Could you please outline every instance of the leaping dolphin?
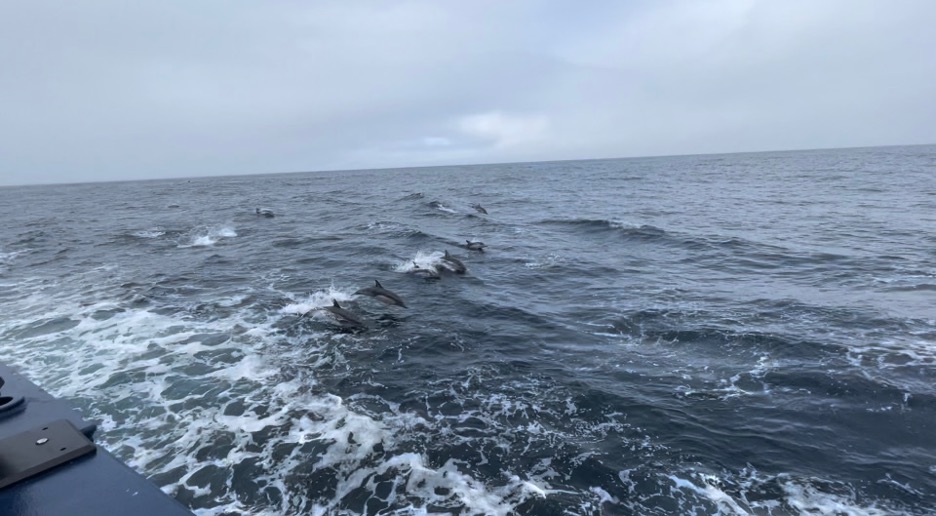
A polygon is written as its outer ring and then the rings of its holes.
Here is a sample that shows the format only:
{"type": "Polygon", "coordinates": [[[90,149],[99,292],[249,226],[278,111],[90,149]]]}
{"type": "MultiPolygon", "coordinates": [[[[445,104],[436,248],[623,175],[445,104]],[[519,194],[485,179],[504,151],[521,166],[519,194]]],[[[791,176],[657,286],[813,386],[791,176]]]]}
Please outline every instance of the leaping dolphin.
{"type": "Polygon", "coordinates": [[[325,307],[326,310],[333,314],[340,325],[351,328],[366,328],[366,323],[354,314],[340,306],[337,300],[333,299],[333,305],[329,307],[325,307]]]}
{"type": "Polygon", "coordinates": [[[466,248],[470,250],[477,250],[482,252],[486,246],[483,242],[477,241],[466,240],[466,248]]]}
{"type": "Polygon", "coordinates": [[[449,269],[458,274],[464,274],[467,270],[463,262],[453,256],[445,249],[444,255],[441,260],[442,265],[449,269]]]}
{"type": "Polygon", "coordinates": [[[413,261],[413,268],[410,272],[428,279],[439,279],[440,277],[438,272],[433,268],[426,268],[420,267],[417,262],[413,261]]]}
{"type": "Polygon", "coordinates": [[[395,293],[382,287],[378,280],[375,280],[375,286],[358,290],[355,294],[360,295],[367,295],[387,304],[399,306],[406,308],[406,305],[403,299],[395,293]]]}
{"type": "Polygon", "coordinates": [[[487,210],[477,203],[471,204],[471,208],[472,207],[478,212],[486,215],[488,214],[487,210]]]}
{"type": "Polygon", "coordinates": [[[258,216],[262,216],[267,218],[271,218],[275,217],[275,216],[274,212],[270,209],[266,208],[262,208],[262,209],[258,207],[257,209],[256,207],[256,213],[258,216]]]}

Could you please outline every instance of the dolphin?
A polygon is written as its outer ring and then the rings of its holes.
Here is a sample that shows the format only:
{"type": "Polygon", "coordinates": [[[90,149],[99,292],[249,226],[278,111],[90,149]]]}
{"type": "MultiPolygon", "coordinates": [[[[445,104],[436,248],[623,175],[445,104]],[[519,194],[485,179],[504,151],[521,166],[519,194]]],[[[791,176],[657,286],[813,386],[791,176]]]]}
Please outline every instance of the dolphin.
{"type": "Polygon", "coordinates": [[[355,294],[358,295],[367,295],[387,304],[400,306],[406,308],[406,305],[403,299],[395,293],[382,287],[379,281],[375,280],[375,286],[358,290],[355,294]]]}
{"type": "Polygon", "coordinates": [[[448,213],[454,214],[456,211],[446,206],[440,201],[432,201],[427,205],[431,208],[448,213]]]}
{"type": "Polygon", "coordinates": [[[258,207],[257,209],[256,207],[256,215],[271,218],[275,217],[275,215],[273,211],[267,208],[262,209],[258,207]]]}
{"type": "Polygon", "coordinates": [[[453,256],[446,250],[442,259],[442,265],[449,269],[458,274],[464,274],[467,270],[463,262],[453,256]]]}
{"type": "Polygon", "coordinates": [[[329,307],[325,307],[326,310],[333,314],[338,323],[345,327],[354,328],[365,328],[366,326],[363,320],[358,317],[354,314],[340,306],[337,300],[333,299],[333,305],[329,307]]]}
{"type": "Polygon", "coordinates": [[[466,248],[470,250],[477,250],[482,252],[486,246],[483,242],[477,241],[466,240],[466,248]]]}
{"type": "Polygon", "coordinates": [[[478,212],[487,215],[488,213],[486,209],[479,204],[475,203],[470,205],[478,212]]]}
{"type": "Polygon", "coordinates": [[[419,275],[428,279],[439,279],[440,277],[438,272],[433,268],[426,268],[420,267],[417,262],[413,261],[414,268],[410,272],[416,275],[419,275]]]}

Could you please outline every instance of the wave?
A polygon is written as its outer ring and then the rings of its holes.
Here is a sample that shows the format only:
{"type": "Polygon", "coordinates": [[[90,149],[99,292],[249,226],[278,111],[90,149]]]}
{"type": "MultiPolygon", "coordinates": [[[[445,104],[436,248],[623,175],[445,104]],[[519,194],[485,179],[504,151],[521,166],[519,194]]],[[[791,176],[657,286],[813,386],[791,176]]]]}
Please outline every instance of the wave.
{"type": "Polygon", "coordinates": [[[13,241],[13,245],[39,244],[43,243],[48,235],[44,230],[31,230],[17,235],[17,240],[13,241]]]}
{"type": "Polygon", "coordinates": [[[556,253],[549,253],[542,256],[534,258],[529,258],[521,260],[525,267],[535,270],[550,270],[561,271],[569,264],[578,262],[577,260],[571,259],[556,253]]]}
{"type": "Polygon", "coordinates": [[[930,283],[919,283],[917,284],[888,287],[882,290],[893,292],[936,292],[936,284],[930,283]]]}
{"type": "Polygon", "coordinates": [[[868,500],[851,484],[822,478],[761,472],[751,466],[732,472],[715,472],[687,470],[676,473],[651,473],[649,479],[646,472],[629,470],[621,472],[621,479],[638,498],[633,504],[621,504],[629,507],[658,508],[657,503],[671,504],[670,500],[683,500],[670,509],[683,514],[700,513],[741,515],[754,514],[858,514],[870,516],[882,516],[907,513],[900,507],[868,500]],[[652,482],[658,486],[656,492],[646,490],[652,482]]]}
{"type": "MultiPolygon", "coordinates": [[[[74,370],[49,384],[79,400],[110,401],[114,406],[104,415],[91,408],[89,415],[101,419],[101,445],[113,446],[118,455],[197,511],[255,511],[254,495],[259,492],[291,493],[265,500],[261,505],[285,513],[441,508],[475,514],[511,514],[548,506],[548,497],[573,495],[598,502],[600,494],[555,489],[550,467],[510,465],[511,445],[528,446],[535,442],[562,446],[570,458],[579,454],[562,433],[543,425],[543,416],[557,422],[574,414],[574,408],[564,401],[554,409],[539,406],[551,387],[522,381],[505,392],[475,393],[471,372],[465,382],[457,382],[454,402],[463,404],[464,413],[434,412],[430,420],[406,406],[371,395],[337,396],[316,386],[330,367],[337,367],[336,374],[347,376],[344,354],[352,341],[340,339],[344,352],[314,334],[300,333],[285,346],[274,344],[282,333],[270,324],[238,322],[236,331],[229,332],[231,321],[199,322],[132,309],[98,321],[87,319],[26,338],[68,345],[43,350],[44,360],[55,360],[78,342],[108,333],[116,337],[92,346],[78,346],[89,354],[72,361],[74,370]],[[493,477],[466,467],[465,459],[476,463],[481,456],[494,460],[493,477]],[[530,437],[516,441],[509,430],[519,424],[530,437]],[[242,471],[250,472],[250,482],[237,480],[242,471]],[[373,500],[364,507],[359,500],[373,500]],[[102,354],[112,358],[101,363],[102,354]],[[275,465],[266,461],[276,455],[275,465]]],[[[330,287],[284,307],[280,314],[293,314],[322,305],[330,298],[349,299],[349,289],[330,287]]],[[[579,431],[605,438],[623,425],[618,421],[609,426],[604,413],[591,423],[583,421],[579,431]]],[[[217,304],[238,306],[244,299],[226,298],[217,304]]],[[[25,345],[16,352],[35,353],[37,348],[25,345]]],[[[449,393],[448,381],[433,396],[449,393]]]]}
{"type": "Polygon", "coordinates": [[[343,240],[342,236],[327,234],[313,236],[278,238],[272,241],[271,246],[276,248],[289,249],[300,249],[310,245],[313,245],[319,242],[334,242],[343,240]]]}
{"type": "Polygon", "coordinates": [[[7,252],[0,252],[0,273],[4,272],[9,269],[9,265],[13,263],[17,256],[24,253],[28,252],[26,249],[21,251],[7,252]]]}
{"type": "Polygon", "coordinates": [[[649,237],[658,237],[668,234],[663,229],[652,225],[642,224],[633,224],[615,220],[603,219],[546,219],[537,223],[561,228],[564,227],[574,229],[578,231],[603,232],[608,232],[627,236],[630,235],[638,237],[642,236],[649,237]]]}
{"type": "MultiPolygon", "coordinates": [[[[666,507],[674,512],[754,511],[778,504],[782,507],[843,507],[865,512],[870,506],[822,479],[788,475],[766,476],[746,471],[698,472],[695,467],[663,466],[666,449],[628,420],[637,415],[609,410],[609,394],[592,391],[576,393],[534,372],[517,378],[515,362],[468,369],[454,377],[435,380],[399,400],[363,393],[341,396],[322,388],[330,370],[347,382],[355,344],[346,338],[332,341],[315,334],[299,333],[282,343],[282,332],[270,323],[237,321],[241,330],[231,333],[232,319],[205,323],[131,309],[102,320],[81,317],[24,335],[12,352],[15,360],[28,360],[41,351],[45,361],[71,356],[68,371],[48,369],[41,378],[57,392],[90,404],[89,416],[101,420],[101,442],[198,512],[255,511],[258,505],[285,513],[306,513],[446,510],[471,514],[538,514],[550,511],[558,499],[583,509],[642,512],[666,507]],[[631,450],[630,454],[595,455],[580,444],[589,442],[614,442],[631,450]],[[280,494],[261,502],[254,497],[261,492],[280,494]],[[105,401],[113,404],[106,414],[94,409],[105,401]],[[777,484],[784,489],[765,496],[777,484]],[[245,470],[251,480],[239,479],[245,470]]],[[[351,301],[350,289],[333,286],[299,298],[279,311],[279,315],[294,315],[326,304],[332,298],[351,301]]],[[[239,306],[244,299],[224,298],[217,303],[239,306]]],[[[88,314],[103,310],[103,306],[89,307],[88,314]]]]}
{"type": "Polygon", "coordinates": [[[930,292],[936,290],[936,269],[913,268],[900,265],[887,265],[894,260],[890,260],[886,264],[877,264],[873,263],[865,265],[864,270],[873,275],[873,281],[881,290],[889,292],[913,292],[917,291],[930,292]]]}
{"type": "Polygon", "coordinates": [[[538,223],[573,230],[578,234],[619,237],[624,241],[632,241],[665,246],[683,251],[679,263],[691,264],[722,271],[755,272],[800,266],[838,266],[852,259],[846,256],[827,253],[795,253],[782,246],[758,242],[735,236],[694,234],[664,229],[653,225],[629,223],[610,219],[550,219],[538,223]]]}
{"type": "Polygon", "coordinates": [[[640,195],[622,212],[607,187],[617,174],[659,177],[637,165],[571,163],[586,171],[570,183],[562,162],[544,185],[541,165],[506,165],[461,175],[460,185],[419,194],[414,171],[290,177],[291,188],[276,179],[203,179],[205,189],[183,183],[167,197],[145,202],[148,185],[122,183],[76,195],[42,187],[29,213],[17,213],[0,242],[2,279],[0,331],[6,361],[22,368],[53,393],[73,401],[89,418],[101,421],[99,442],[198,514],[249,513],[673,514],[924,513],[936,504],[934,439],[928,429],[936,407],[936,322],[925,303],[934,281],[930,232],[911,191],[893,198],[912,209],[899,221],[831,194],[817,199],[807,180],[798,193],[784,170],[771,191],[792,192],[796,206],[737,205],[737,198],[760,199],[766,175],[749,185],[741,173],[722,185],[717,169],[700,179],[684,173],[695,158],[657,160],[684,200],[737,187],[705,211],[674,196],[640,195]],[[501,196],[502,215],[477,218],[463,199],[503,187],[504,176],[517,186],[519,208],[501,196]],[[472,273],[426,282],[403,275],[417,268],[440,270],[443,248],[460,255],[472,273]],[[334,298],[373,324],[372,331],[350,334],[338,332],[324,309],[334,298]],[[399,311],[353,294],[376,279],[405,296],[412,307],[399,311]],[[247,222],[259,194],[294,216],[272,224],[247,222]],[[99,217],[100,203],[117,206],[128,198],[143,200],[125,218],[99,217]],[[848,212],[864,216],[797,220],[797,212],[848,212]],[[469,237],[492,244],[487,254],[459,250],[469,237]],[[585,198],[593,201],[588,212],[552,211],[585,198]],[[75,213],[38,221],[45,211],[75,213]],[[434,198],[457,215],[427,206],[434,198]],[[898,234],[873,221],[906,228],[898,234]],[[172,201],[191,210],[165,210],[172,201]],[[247,225],[238,231],[223,216],[247,225]]]}
{"type": "Polygon", "coordinates": [[[433,236],[411,225],[395,221],[380,220],[354,226],[354,230],[374,235],[378,235],[390,238],[403,238],[422,239],[433,238],[433,236]]]}

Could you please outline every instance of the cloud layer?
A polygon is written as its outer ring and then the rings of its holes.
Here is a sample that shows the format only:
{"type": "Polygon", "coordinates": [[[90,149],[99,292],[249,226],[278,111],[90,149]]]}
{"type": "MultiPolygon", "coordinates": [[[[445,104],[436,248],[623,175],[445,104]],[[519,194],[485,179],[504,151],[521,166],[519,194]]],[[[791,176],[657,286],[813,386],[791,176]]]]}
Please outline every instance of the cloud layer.
{"type": "Polygon", "coordinates": [[[936,4],[928,1],[812,0],[761,1],[753,0],[594,2],[435,2],[431,1],[265,2],[132,3],[104,0],[65,4],[16,0],[0,4],[0,184],[63,182],[358,168],[936,142],[936,101],[931,91],[936,81],[936,4]]]}

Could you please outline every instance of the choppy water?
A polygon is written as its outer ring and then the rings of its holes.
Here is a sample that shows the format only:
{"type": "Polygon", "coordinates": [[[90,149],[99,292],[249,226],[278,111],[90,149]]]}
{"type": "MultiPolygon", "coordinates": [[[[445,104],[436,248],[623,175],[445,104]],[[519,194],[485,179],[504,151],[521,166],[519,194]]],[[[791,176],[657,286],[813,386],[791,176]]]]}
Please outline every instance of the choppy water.
{"type": "Polygon", "coordinates": [[[673,514],[926,514],[936,503],[936,146],[614,160],[7,188],[0,189],[0,348],[3,360],[102,424],[96,440],[198,513],[310,514],[673,514]],[[432,269],[445,249],[464,260],[469,272],[429,280],[412,274],[413,262],[432,269]],[[333,298],[366,320],[370,328],[354,333],[338,327],[323,309],[333,298]],[[405,298],[410,308],[396,308],[353,293],[376,280],[405,298]],[[487,243],[484,254],[461,247],[467,238],[487,243]],[[253,214],[258,205],[277,212],[271,220],[253,214]],[[469,204],[481,203],[490,214],[478,214],[469,204]]]}

